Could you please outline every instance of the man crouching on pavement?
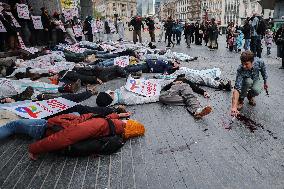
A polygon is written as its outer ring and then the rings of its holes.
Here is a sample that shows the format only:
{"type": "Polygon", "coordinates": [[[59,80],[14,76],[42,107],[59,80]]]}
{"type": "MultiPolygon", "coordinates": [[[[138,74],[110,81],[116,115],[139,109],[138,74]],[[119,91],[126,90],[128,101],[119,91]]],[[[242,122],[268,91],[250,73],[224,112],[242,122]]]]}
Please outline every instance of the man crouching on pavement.
{"type": "Polygon", "coordinates": [[[245,97],[247,97],[250,105],[254,106],[256,105],[254,97],[258,96],[261,92],[262,89],[261,84],[261,80],[259,75],[259,71],[260,72],[264,81],[264,89],[267,90],[268,88],[267,81],[268,77],[265,64],[264,61],[254,56],[253,52],[249,51],[246,51],[241,54],[240,60],[241,58],[241,64],[238,69],[237,72],[235,87],[234,87],[232,100],[231,115],[235,117],[239,114],[239,110],[241,110],[242,109],[245,97]]]}

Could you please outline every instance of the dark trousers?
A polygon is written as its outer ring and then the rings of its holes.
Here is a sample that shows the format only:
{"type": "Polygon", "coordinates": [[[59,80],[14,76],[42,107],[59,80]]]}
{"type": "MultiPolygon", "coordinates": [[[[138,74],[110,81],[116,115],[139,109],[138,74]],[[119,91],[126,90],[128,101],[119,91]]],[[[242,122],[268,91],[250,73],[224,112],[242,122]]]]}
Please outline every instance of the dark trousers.
{"type": "Polygon", "coordinates": [[[192,32],[190,35],[190,43],[194,43],[194,34],[192,32]]]}
{"type": "Polygon", "coordinates": [[[150,38],[151,38],[151,42],[155,42],[155,31],[153,30],[149,30],[150,38]]]}
{"type": "Polygon", "coordinates": [[[130,65],[125,67],[125,70],[129,73],[133,73],[141,71],[144,73],[149,73],[150,71],[148,66],[147,63],[143,63],[143,64],[130,65]]]}
{"type": "Polygon", "coordinates": [[[168,41],[168,45],[167,45],[169,48],[171,44],[175,44],[172,42],[172,33],[168,33],[167,36],[168,41]]]}
{"type": "Polygon", "coordinates": [[[250,45],[251,50],[255,55],[256,56],[260,58],[261,58],[262,50],[261,40],[261,36],[252,36],[251,39],[251,47],[250,45]]]}
{"type": "Polygon", "coordinates": [[[97,77],[90,75],[83,74],[79,72],[73,71],[68,71],[66,75],[62,79],[64,82],[65,80],[67,84],[69,80],[69,82],[74,82],[78,80],[79,78],[83,84],[97,84],[97,77]]]}
{"type": "Polygon", "coordinates": [[[181,37],[181,33],[179,32],[177,32],[176,35],[177,44],[180,45],[181,37]]]}

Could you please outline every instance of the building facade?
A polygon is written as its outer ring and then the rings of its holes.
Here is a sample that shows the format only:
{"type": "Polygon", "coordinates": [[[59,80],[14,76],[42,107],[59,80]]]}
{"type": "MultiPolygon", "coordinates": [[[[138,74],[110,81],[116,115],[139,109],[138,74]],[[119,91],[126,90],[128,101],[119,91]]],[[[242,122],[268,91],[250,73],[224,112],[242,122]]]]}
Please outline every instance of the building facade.
{"type": "Polygon", "coordinates": [[[202,16],[202,20],[206,20],[207,21],[211,19],[211,18],[215,18],[216,22],[219,24],[225,23],[224,22],[224,17],[225,11],[224,12],[225,7],[225,4],[223,0],[202,0],[201,7],[202,16]]]}
{"type": "Polygon", "coordinates": [[[177,1],[176,2],[176,15],[175,17],[181,20],[192,20],[196,21],[201,19],[201,0],[179,0],[177,1]]]}
{"type": "Polygon", "coordinates": [[[117,15],[120,17],[126,18],[130,18],[136,15],[137,15],[137,4],[136,0],[95,0],[94,6],[95,6],[96,11],[100,12],[103,15],[101,16],[108,17],[106,16],[113,17],[116,15],[117,15]]]}

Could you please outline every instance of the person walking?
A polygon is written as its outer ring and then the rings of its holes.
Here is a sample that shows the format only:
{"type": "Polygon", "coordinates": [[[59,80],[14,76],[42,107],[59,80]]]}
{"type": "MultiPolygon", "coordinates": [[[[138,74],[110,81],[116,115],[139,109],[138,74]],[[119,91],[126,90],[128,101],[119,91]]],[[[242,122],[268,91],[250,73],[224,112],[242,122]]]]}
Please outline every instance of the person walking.
{"type": "Polygon", "coordinates": [[[182,32],[183,31],[183,27],[179,20],[177,20],[176,27],[175,31],[176,29],[176,33],[177,45],[180,45],[182,32]]]}
{"type": "Polygon", "coordinates": [[[190,26],[189,31],[190,39],[190,43],[194,43],[194,39],[195,27],[194,23],[191,23],[190,26]]]}
{"type": "Polygon", "coordinates": [[[93,31],[92,24],[93,20],[92,16],[87,16],[84,22],[83,29],[83,31],[86,37],[87,41],[93,42],[93,31]]]}
{"type": "Polygon", "coordinates": [[[158,29],[159,27],[160,29],[159,39],[158,42],[161,42],[163,38],[165,31],[164,25],[164,21],[160,22],[159,23],[158,29]]]}

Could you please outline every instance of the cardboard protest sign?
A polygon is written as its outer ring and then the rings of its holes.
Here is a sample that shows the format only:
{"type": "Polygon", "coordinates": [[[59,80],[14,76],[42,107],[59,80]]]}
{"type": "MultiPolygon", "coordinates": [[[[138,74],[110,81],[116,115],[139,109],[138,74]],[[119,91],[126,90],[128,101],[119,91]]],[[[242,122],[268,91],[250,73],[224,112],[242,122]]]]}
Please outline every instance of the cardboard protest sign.
{"type": "Polygon", "coordinates": [[[33,102],[29,102],[18,105],[7,107],[3,107],[3,108],[12,112],[24,118],[31,119],[41,119],[47,117],[65,110],[66,110],[78,104],[74,102],[60,97],[58,98],[48,100],[33,102]]]}
{"type": "Polygon", "coordinates": [[[158,81],[159,80],[151,79],[147,80],[143,79],[135,79],[131,77],[129,77],[125,86],[125,88],[131,92],[144,96],[158,96],[160,95],[161,87],[158,81]]]}
{"type": "Polygon", "coordinates": [[[77,25],[73,26],[73,32],[74,30],[75,37],[79,37],[83,36],[83,31],[81,26],[80,25],[77,25]]]}
{"type": "Polygon", "coordinates": [[[121,56],[114,59],[114,65],[117,65],[121,67],[125,67],[129,65],[129,56],[121,56]]]}
{"type": "Polygon", "coordinates": [[[20,28],[21,27],[11,12],[5,12],[10,16],[11,16],[13,24],[18,28],[20,28]]]}
{"type": "Polygon", "coordinates": [[[7,31],[2,22],[0,20],[0,33],[2,33],[7,32],[7,31]]]}
{"type": "Polygon", "coordinates": [[[39,29],[44,29],[43,26],[41,19],[41,16],[32,16],[33,26],[34,24],[34,29],[38,30],[39,29]]]}
{"type": "Polygon", "coordinates": [[[78,8],[76,7],[68,9],[63,9],[63,11],[62,11],[66,20],[69,21],[67,20],[72,20],[74,16],[80,17],[77,15],[79,15],[78,8]]]}
{"type": "Polygon", "coordinates": [[[24,19],[30,19],[29,14],[29,12],[28,5],[24,4],[17,4],[17,9],[18,17],[24,19]]]}

